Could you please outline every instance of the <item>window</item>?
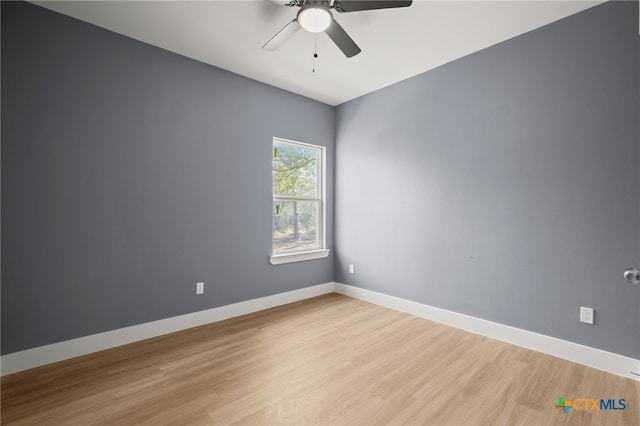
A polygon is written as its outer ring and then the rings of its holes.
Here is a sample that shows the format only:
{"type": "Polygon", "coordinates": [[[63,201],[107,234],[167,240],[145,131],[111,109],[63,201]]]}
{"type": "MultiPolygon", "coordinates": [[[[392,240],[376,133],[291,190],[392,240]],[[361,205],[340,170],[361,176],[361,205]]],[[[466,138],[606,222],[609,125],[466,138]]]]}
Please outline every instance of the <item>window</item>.
{"type": "Polygon", "coordinates": [[[327,257],[329,252],[325,247],[324,156],[325,148],[318,146],[274,138],[273,143],[272,178],[273,182],[272,227],[272,255],[269,262],[276,264],[327,257]]]}

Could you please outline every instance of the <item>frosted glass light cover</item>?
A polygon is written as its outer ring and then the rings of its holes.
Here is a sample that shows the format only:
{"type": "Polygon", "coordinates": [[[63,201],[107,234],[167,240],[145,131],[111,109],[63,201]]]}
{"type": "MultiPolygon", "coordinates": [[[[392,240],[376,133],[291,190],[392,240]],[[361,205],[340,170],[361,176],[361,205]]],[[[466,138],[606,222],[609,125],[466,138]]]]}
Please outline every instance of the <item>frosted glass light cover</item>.
{"type": "Polygon", "coordinates": [[[300,25],[306,30],[313,33],[318,33],[326,30],[330,25],[332,18],[331,14],[327,9],[320,7],[310,7],[301,9],[297,18],[300,25]]]}

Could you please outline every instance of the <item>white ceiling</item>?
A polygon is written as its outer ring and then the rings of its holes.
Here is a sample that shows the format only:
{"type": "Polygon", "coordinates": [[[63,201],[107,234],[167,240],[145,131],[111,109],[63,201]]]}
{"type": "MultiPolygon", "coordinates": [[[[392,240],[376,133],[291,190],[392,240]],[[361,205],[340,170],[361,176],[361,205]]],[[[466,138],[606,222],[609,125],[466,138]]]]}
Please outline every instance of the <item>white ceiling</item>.
{"type": "Polygon", "coordinates": [[[402,80],[604,2],[595,0],[494,1],[414,0],[412,7],[347,13],[334,13],[334,17],[362,49],[362,53],[350,59],[346,58],[324,33],[318,34],[316,69],[313,73],[314,35],[301,29],[276,52],[261,51],[261,46],[295,16],[298,8],[283,7],[272,0],[195,1],[33,1],[39,5],[150,44],[331,105],[336,105],[402,80]]]}

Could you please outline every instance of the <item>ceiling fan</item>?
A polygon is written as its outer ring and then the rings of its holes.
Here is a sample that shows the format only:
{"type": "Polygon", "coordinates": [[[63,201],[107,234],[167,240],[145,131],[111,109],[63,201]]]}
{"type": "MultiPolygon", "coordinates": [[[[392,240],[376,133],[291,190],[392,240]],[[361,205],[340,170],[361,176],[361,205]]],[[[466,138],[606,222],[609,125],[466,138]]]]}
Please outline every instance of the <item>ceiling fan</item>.
{"type": "Polygon", "coordinates": [[[401,7],[409,7],[413,1],[373,0],[291,0],[284,6],[295,7],[300,7],[296,17],[270,39],[261,49],[273,52],[301,28],[313,33],[325,32],[344,54],[349,58],[354,56],[362,51],[333,17],[330,8],[340,13],[401,7]]]}

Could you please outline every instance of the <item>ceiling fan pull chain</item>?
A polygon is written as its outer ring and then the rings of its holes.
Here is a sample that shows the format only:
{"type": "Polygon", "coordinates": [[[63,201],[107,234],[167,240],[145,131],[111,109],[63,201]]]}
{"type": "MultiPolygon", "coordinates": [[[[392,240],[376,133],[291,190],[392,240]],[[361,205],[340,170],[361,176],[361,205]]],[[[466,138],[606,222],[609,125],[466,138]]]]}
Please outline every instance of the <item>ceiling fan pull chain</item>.
{"type": "Polygon", "coordinates": [[[314,36],[314,48],[313,63],[312,72],[315,73],[315,66],[316,58],[318,57],[317,50],[317,33],[315,33],[314,36]]]}

